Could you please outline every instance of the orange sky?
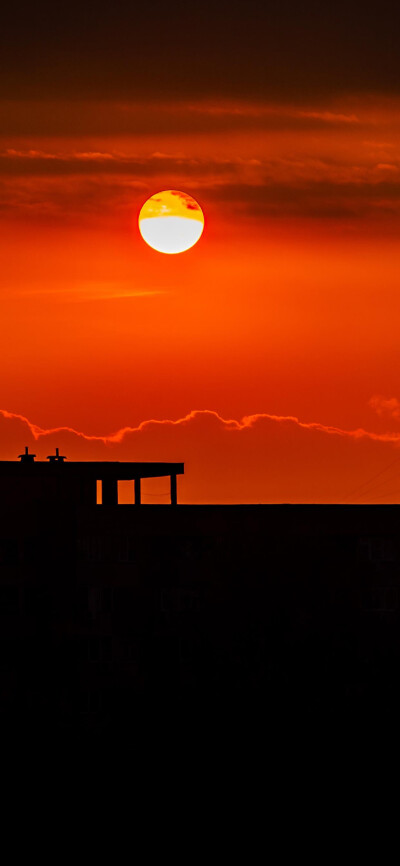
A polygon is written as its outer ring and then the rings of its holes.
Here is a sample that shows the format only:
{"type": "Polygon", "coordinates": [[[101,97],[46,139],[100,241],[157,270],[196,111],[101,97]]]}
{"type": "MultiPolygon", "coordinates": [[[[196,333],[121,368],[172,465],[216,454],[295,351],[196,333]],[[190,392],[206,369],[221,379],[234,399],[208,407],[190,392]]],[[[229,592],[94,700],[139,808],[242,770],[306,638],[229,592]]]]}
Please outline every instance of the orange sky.
{"type": "Polygon", "coordinates": [[[0,208],[1,410],[29,420],[0,417],[0,458],[14,458],[28,442],[42,458],[57,444],[70,458],[185,460],[186,474],[180,486],[181,501],[397,501],[400,490],[399,278],[400,180],[400,100],[364,95],[307,103],[218,100],[165,101],[159,104],[119,102],[0,102],[0,120],[8,116],[7,132],[0,136],[0,208]],[[180,189],[194,196],[205,213],[205,231],[198,245],[183,255],[164,256],[145,245],[137,229],[137,215],[146,198],[162,189],[180,189]],[[130,429],[111,443],[85,437],[107,437],[126,427],[130,429]],[[247,416],[257,416],[251,424],[241,422],[247,416]]]}

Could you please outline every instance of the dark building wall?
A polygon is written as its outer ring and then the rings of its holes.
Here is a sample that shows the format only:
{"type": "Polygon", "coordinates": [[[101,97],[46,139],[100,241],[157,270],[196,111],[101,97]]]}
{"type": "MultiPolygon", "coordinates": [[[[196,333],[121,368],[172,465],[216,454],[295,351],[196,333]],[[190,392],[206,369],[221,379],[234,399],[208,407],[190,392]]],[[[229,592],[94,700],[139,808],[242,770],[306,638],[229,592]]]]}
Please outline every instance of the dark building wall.
{"type": "Polygon", "coordinates": [[[299,700],[310,703],[357,696],[372,700],[398,696],[400,653],[400,557],[399,508],[391,506],[255,506],[119,507],[35,508],[2,511],[0,545],[0,636],[1,701],[4,711],[22,712],[29,705],[55,714],[61,723],[109,717],[120,708],[129,711],[142,694],[187,693],[210,695],[226,690],[254,690],[272,703],[299,700]]]}

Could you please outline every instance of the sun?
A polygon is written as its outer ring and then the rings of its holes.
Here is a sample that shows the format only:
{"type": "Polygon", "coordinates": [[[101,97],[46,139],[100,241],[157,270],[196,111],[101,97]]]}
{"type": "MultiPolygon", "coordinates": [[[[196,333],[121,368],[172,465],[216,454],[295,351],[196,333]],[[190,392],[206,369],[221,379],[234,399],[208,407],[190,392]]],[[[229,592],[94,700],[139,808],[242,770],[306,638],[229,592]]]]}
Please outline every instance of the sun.
{"type": "Polygon", "coordinates": [[[145,242],[154,249],[164,254],[175,254],[184,252],[194,246],[201,237],[204,227],[204,215],[198,203],[188,194],[175,190],[167,190],[155,194],[145,202],[139,214],[139,230],[145,242]]]}

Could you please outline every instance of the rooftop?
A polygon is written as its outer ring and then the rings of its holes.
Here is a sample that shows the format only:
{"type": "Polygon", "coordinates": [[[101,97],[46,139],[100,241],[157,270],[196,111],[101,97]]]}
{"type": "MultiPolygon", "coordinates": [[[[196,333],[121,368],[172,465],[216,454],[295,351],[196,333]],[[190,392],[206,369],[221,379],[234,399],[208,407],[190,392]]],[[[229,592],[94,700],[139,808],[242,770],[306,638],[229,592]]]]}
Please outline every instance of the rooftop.
{"type": "Polygon", "coordinates": [[[36,455],[30,453],[27,446],[24,453],[20,455],[18,461],[0,461],[0,484],[7,479],[20,480],[29,478],[38,480],[57,479],[65,481],[66,485],[83,482],[95,489],[96,482],[101,482],[102,488],[102,504],[118,504],[118,481],[133,480],[135,487],[135,504],[141,504],[140,481],[145,478],[171,477],[171,504],[177,504],[177,488],[176,481],[177,475],[184,474],[184,463],[150,462],[83,461],[68,461],[64,455],[60,455],[57,447],[55,454],[49,455],[45,461],[36,460],[36,455]]]}

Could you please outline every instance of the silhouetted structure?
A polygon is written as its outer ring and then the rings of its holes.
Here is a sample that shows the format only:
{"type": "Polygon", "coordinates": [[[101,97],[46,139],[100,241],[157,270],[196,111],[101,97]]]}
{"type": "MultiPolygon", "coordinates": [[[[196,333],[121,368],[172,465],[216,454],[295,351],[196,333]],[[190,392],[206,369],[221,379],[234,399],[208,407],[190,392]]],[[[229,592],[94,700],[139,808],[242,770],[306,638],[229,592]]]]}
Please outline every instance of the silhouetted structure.
{"type": "MultiPolygon", "coordinates": [[[[27,451],[18,462],[0,462],[0,703],[3,712],[22,719],[29,713],[49,715],[62,725],[107,725],[114,716],[129,717],[145,694],[190,694],[212,696],[228,690],[256,692],[269,706],[305,706],[328,701],[359,700],[372,704],[398,700],[400,693],[400,509],[396,506],[142,506],[117,506],[117,480],[131,479],[136,489],[136,503],[140,503],[139,479],[161,475],[174,479],[183,472],[183,464],[107,463],[68,463],[57,453],[54,460],[39,463],[27,451]],[[103,505],[96,505],[96,480],[103,481],[103,505]]],[[[175,484],[172,480],[172,501],[176,503],[175,484]]]]}
{"type": "Polygon", "coordinates": [[[34,501],[38,504],[68,505],[75,507],[82,505],[95,505],[98,500],[98,483],[100,482],[102,505],[118,505],[118,481],[131,480],[134,484],[134,500],[136,505],[141,505],[141,479],[170,476],[171,504],[177,505],[177,475],[184,473],[184,463],[84,462],[71,462],[65,463],[66,457],[60,455],[57,447],[55,455],[47,456],[48,463],[35,460],[36,455],[30,454],[26,446],[24,454],[19,455],[20,464],[14,461],[0,461],[0,491],[3,501],[14,502],[21,504],[34,501]]]}

